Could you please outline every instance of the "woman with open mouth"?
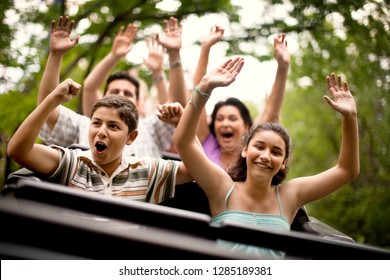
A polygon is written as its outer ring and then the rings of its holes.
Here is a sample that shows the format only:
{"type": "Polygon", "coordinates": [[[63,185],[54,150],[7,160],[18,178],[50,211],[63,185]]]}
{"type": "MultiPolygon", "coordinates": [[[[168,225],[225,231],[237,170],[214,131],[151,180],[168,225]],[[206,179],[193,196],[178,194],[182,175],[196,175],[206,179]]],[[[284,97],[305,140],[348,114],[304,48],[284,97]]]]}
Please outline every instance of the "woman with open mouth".
{"type": "MultiPolygon", "coordinates": [[[[208,125],[207,116],[204,109],[201,116],[197,135],[208,158],[220,166],[225,170],[228,170],[230,165],[239,159],[241,150],[243,145],[243,138],[253,123],[249,110],[239,99],[231,97],[224,101],[220,101],[215,105],[208,125]]],[[[266,104],[265,111],[256,118],[255,123],[279,122],[280,111],[285,93],[285,89],[290,61],[290,54],[287,48],[286,34],[279,34],[274,40],[274,56],[278,64],[275,80],[270,94],[267,99],[266,104]]],[[[207,36],[202,40],[200,56],[194,78],[194,85],[198,84],[206,73],[208,58],[211,47],[221,39],[224,31],[221,27],[215,26],[207,36]]],[[[195,87],[194,91],[199,90],[195,87]]]]}

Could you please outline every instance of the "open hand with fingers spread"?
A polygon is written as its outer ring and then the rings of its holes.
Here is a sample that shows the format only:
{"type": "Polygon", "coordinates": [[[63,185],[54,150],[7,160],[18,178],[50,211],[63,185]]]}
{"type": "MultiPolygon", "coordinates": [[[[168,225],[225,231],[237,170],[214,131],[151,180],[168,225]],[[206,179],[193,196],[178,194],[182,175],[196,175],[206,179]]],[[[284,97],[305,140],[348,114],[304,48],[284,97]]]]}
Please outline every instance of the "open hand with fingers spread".
{"type": "Polygon", "coordinates": [[[199,85],[199,89],[207,94],[211,92],[214,88],[219,87],[225,87],[231,84],[235,80],[237,76],[240,72],[244,64],[244,59],[239,57],[233,59],[229,59],[220,66],[211,70],[204,76],[199,85]]]}
{"type": "Polygon", "coordinates": [[[51,23],[50,30],[51,33],[50,38],[50,52],[55,53],[64,53],[75,46],[78,42],[80,36],[78,34],[72,41],[70,38],[71,33],[75,24],[74,19],[69,22],[69,18],[67,15],[66,17],[60,16],[57,22],[54,19],[51,23]]]}
{"type": "Polygon", "coordinates": [[[329,93],[331,97],[325,95],[324,98],[332,108],[336,111],[340,113],[344,116],[353,115],[357,115],[357,110],[355,101],[349,89],[347,82],[342,83],[340,74],[338,76],[336,82],[336,77],[335,73],[330,74],[332,75],[326,77],[326,81],[329,93]]]}
{"type": "Polygon", "coordinates": [[[149,51],[148,56],[144,61],[145,65],[154,73],[162,70],[163,66],[164,53],[165,51],[161,44],[159,44],[157,40],[156,35],[154,35],[145,39],[149,51]]]}
{"type": "Polygon", "coordinates": [[[138,28],[136,25],[132,24],[128,24],[125,30],[125,26],[121,26],[119,31],[116,37],[115,37],[111,52],[116,57],[121,58],[125,56],[132,48],[133,42],[137,32],[138,28]]]}
{"type": "Polygon", "coordinates": [[[157,38],[159,43],[169,51],[170,50],[175,50],[177,51],[181,49],[182,44],[182,40],[181,36],[182,32],[182,25],[178,23],[177,19],[171,16],[169,20],[164,20],[163,22],[163,26],[165,34],[161,35],[160,34],[157,38]]]}

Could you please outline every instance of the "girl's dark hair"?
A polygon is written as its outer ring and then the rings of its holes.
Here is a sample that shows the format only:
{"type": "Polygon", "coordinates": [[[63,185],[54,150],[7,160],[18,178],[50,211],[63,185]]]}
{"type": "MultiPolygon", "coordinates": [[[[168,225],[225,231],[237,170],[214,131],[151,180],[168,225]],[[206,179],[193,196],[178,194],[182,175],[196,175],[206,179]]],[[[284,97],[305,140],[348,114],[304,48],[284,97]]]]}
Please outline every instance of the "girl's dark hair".
{"type": "MultiPolygon", "coordinates": [[[[281,125],[276,123],[262,123],[254,126],[249,130],[245,136],[244,142],[244,146],[247,147],[252,138],[260,131],[272,131],[280,135],[284,142],[286,147],[285,156],[285,168],[278,171],[278,172],[272,179],[271,185],[277,185],[281,183],[286,177],[288,172],[288,165],[291,153],[291,145],[292,147],[291,139],[288,133],[285,128],[281,125]]],[[[246,158],[240,157],[237,163],[227,170],[233,181],[245,181],[247,177],[247,169],[246,158]]]]}
{"type": "Polygon", "coordinates": [[[138,80],[138,79],[131,75],[130,75],[128,71],[120,71],[111,75],[107,78],[105,87],[104,91],[104,95],[106,94],[108,87],[110,83],[116,80],[126,80],[133,84],[134,85],[136,89],[135,94],[136,94],[136,98],[138,101],[139,97],[140,84],[138,80]]]}
{"type": "Polygon", "coordinates": [[[214,126],[217,113],[220,108],[224,106],[232,106],[236,107],[239,111],[242,118],[245,124],[249,127],[253,126],[253,122],[250,113],[248,109],[239,99],[233,97],[229,97],[226,101],[220,101],[215,104],[213,111],[211,115],[211,121],[209,125],[210,132],[215,136],[215,130],[214,126]]]}
{"type": "Polygon", "coordinates": [[[98,100],[93,107],[91,111],[91,119],[97,109],[103,107],[117,110],[119,116],[127,125],[129,130],[129,134],[136,129],[137,129],[139,116],[138,111],[134,104],[126,97],[117,95],[111,96],[106,96],[98,100]]]}

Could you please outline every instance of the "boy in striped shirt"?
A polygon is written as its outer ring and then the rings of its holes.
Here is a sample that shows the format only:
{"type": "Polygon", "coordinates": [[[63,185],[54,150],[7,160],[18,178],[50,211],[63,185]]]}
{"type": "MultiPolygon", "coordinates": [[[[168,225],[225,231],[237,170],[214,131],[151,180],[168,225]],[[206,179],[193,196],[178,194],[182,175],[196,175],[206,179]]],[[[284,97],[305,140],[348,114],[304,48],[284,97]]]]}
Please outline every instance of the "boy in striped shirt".
{"type": "Polygon", "coordinates": [[[138,112],[135,106],[129,99],[119,96],[112,96],[104,97],[96,103],[92,110],[89,131],[89,142],[91,149],[86,151],[69,149],[57,146],[47,146],[35,143],[38,134],[49,114],[61,104],[70,100],[80,92],[80,85],[69,78],[56,87],[37,107],[26,119],[12,137],[7,148],[8,155],[19,164],[32,171],[47,177],[49,181],[86,191],[133,200],[157,203],[174,196],[175,185],[191,182],[192,178],[182,162],[145,157],[128,156],[123,154],[124,147],[131,144],[137,138],[138,112]]]}

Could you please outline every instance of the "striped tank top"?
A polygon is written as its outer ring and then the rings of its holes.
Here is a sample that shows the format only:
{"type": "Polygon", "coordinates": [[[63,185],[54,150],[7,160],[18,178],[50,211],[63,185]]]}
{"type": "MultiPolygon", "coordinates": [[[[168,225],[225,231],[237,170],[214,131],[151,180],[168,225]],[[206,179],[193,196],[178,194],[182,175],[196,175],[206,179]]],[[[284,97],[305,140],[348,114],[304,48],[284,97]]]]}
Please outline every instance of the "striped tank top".
{"type": "MultiPolygon", "coordinates": [[[[259,225],[273,229],[288,231],[290,230],[290,226],[288,220],[283,216],[282,211],[282,207],[279,194],[279,186],[276,186],[276,192],[279,209],[279,215],[271,214],[262,214],[242,211],[236,210],[228,210],[227,203],[228,199],[235,188],[235,182],[227,194],[225,200],[225,211],[211,218],[212,224],[217,225],[221,224],[224,220],[231,220],[243,222],[254,225],[259,225]]],[[[244,252],[256,255],[263,258],[274,259],[279,259],[284,257],[285,253],[281,251],[277,250],[250,245],[221,240],[216,241],[223,246],[229,246],[233,251],[237,251],[244,252]]]]}

